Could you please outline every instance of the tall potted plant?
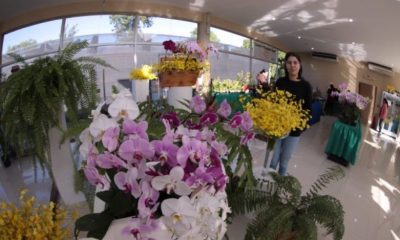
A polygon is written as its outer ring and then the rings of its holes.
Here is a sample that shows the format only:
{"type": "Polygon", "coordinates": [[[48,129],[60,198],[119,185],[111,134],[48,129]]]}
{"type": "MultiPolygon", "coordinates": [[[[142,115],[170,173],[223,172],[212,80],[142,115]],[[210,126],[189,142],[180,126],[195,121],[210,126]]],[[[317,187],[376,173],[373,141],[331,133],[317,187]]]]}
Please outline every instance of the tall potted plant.
{"type": "Polygon", "coordinates": [[[100,59],[92,57],[74,57],[81,50],[87,47],[87,41],[68,44],[60,53],[53,57],[48,56],[34,60],[31,64],[27,64],[23,58],[19,56],[14,56],[17,60],[22,61],[23,67],[18,72],[14,73],[8,77],[7,81],[2,84],[0,88],[0,99],[1,123],[3,124],[4,136],[14,148],[19,156],[23,155],[28,145],[28,154],[34,156],[34,159],[38,159],[42,166],[45,166],[53,179],[51,168],[51,160],[48,153],[49,139],[49,130],[53,128],[61,128],[61,116],[64,111],[63,107],[67,107],[67,116],[70,122],[76,122],[78,119],[78,111],[86,108],[90,109],[94,107],[96,103],[96,73],[95,69],[96,65],[100,65],[110,67],[106,62],[100,59]]]}

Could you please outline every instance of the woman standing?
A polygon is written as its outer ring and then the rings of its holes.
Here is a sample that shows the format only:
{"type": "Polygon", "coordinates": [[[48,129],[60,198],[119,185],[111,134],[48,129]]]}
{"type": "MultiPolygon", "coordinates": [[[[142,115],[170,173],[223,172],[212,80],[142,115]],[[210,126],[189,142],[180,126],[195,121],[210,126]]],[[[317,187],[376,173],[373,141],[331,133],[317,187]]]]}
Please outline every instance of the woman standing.
{"type": "Polygon", "coordinates": [[[384,122],[387,117],[388,111],[388,103],[387,99],[383,99],[383,103],[380,109],[379,116],[379,121],[378,134],[380,134],[382,129],[382,126],[384,122]]]}
{"type": "MultiPolygon", "coordinates": [[[[285,57],[285,77],[278,79],[276,83],[276,89],[283,90],[289,92],[295,96],[296,100],[302,101],[303,109],[311,110],[312,90],[311,85],[306,81],[302,77],[302,68],[301,61],[300,57],[296,54],[288,52],[285,57]]],[[[270,164],[270,168],[276,169],[279,163],[279,175],[285,175],[287,170],[288,164],[292,154],[294,151],[299,141],[300,136],[302,132],[301,130],[295,130],[290,132],[288,136],[282,139],[277,140],[274,147],[274,153],[270,164]]]]}

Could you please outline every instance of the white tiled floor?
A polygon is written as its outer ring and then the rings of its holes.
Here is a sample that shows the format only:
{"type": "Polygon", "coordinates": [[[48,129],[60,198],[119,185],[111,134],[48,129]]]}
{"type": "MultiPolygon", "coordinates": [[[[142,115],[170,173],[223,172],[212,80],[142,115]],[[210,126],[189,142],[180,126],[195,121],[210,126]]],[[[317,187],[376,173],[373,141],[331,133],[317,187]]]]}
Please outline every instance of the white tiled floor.
{"type": "MultiPolygon", "coordinates": [[[[329,185],[325,192],[338,198],[344,205],[346,230],[343,240],[400,240],[400,147],[392,138],[384,136],[377,137],[375,132],[366,127],[363,132],[363,140],[355,166],[345,167],[346,177],[339,182],[329,185]]],[[[324,150],[334,118],[325,117],[302,135],[298,148],[290,162],[288,172],[298,178],[303,186],[303,192],[306,192],[315,179],[329,167],[337,164],[327,160],[324,150]]],[[[11,167],[6,169],[1,165],[0,170],[0,201],[4,200],[16,202],[18,198],[18,189],[27,188],[36,195],[39,201],[47,201],[49,197],[50,181],[47,174],[42,172],[39,166],[35,175],[30,159],[26,159],[30,161],[13,162],[11,167]]],[[[239,216],[229,228],[230,240],[243,240],[246,218],[239,216]]],[[[251,146],[255,166],[261,166],[264,160],[266,144],[256,139],[251,146]]],[[[321,234],[320,239],[331,239],[331,237],[321,234]]]]}

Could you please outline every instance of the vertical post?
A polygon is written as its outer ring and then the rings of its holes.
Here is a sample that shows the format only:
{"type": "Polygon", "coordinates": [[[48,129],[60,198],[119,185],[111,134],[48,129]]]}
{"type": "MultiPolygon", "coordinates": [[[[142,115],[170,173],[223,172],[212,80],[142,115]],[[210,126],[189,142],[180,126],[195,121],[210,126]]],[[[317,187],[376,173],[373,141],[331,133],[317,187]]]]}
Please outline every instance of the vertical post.
{"type": "MultiPolygon", "coordinates": [[[[198,39],[197,39],[200,44],[200,45],[205,46],[210,42],[210,14],[208,13],[204,13],[202,17],[202,21],[198,23],[198,31],[197,33],[198,39]]],[[[211,77],[211,68],[210,70],[203,73],[202,77],[201,86],[197,86],[197,90],[200,90],[201,87],[203,94],[207,90],[210,83],[211,77]]]]}
{"type": "MultiPolygon", "coordinates": [[[[4,38],[3,40],[3,35],[0,31],[0,67],[2,64],[2,59],[3,51],[2,53],[3,44],[4,44],[3,42],[4,38]]],[[[1,75],[1,70],[0,73],[1,75]]],[[[1,78],[0,80],[1,82],[1,78]]]]}
{"type": "Polygon", "coordinates": [[[106,101],[106,97],[105,82],[105,69],[103,68],[102,74],[103,73],[102,77],[103,77],[102,81],[103,85],[103,101],[106,101]]]}
{"type": "Polygon", "coordinates": [[[59,52],[64,48],[65,40],[65,36],[66,36],[65,32],[66,28],[65,30],[66,24],[66,18],[63,18],[62,20],[60,32],[59,47],[59,52]]]}
{"type": "MultiPolygon", "coordinates": [[[[0,31],[0,67],[2,64],[2,55],[3,53],[2,54],[3,43],[4,45],[3,40],[3,35],[0,31]]],[[[1,75],[2,73],[3,72],[1,66],[0,68],[0,84],[2,80],[1,76],[3,75],[1,75]]]]}
{"type": "MultiPolygon", "coordinates": [[[[249,48],[250,54],[249,68],[249,72],[252,73],[253,58],[254,56],[254,40],[250,38],[250,50],[249,48]]],[[[253,77],[251,73],[250,76],[251,78],[249,83],[251,83],[253,81],[254,77],[254,75],[253,77]]]]}

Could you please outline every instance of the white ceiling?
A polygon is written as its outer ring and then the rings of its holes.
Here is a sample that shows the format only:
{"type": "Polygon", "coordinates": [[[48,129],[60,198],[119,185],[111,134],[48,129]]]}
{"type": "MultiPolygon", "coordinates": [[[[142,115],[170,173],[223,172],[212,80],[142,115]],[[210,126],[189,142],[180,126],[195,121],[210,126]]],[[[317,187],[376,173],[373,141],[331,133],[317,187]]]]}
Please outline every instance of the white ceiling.
{"type": "MultiPolygon", "coordinates": [[[[262,0],[148,0],[144,2],[178,6],[184,8],[192,8],[244,26],[250,27],[268,36],[276,38],[292,50],[302,52],[312,50],[333,53],[342,56],[346,56],[359,61],[370,61],[385,65],[400,70],[400,0],[262,0]]],[[[10,18],[42,7],[73,2],[101,2],[110,0],[0,0],[0,23],[10,18]]]]}

